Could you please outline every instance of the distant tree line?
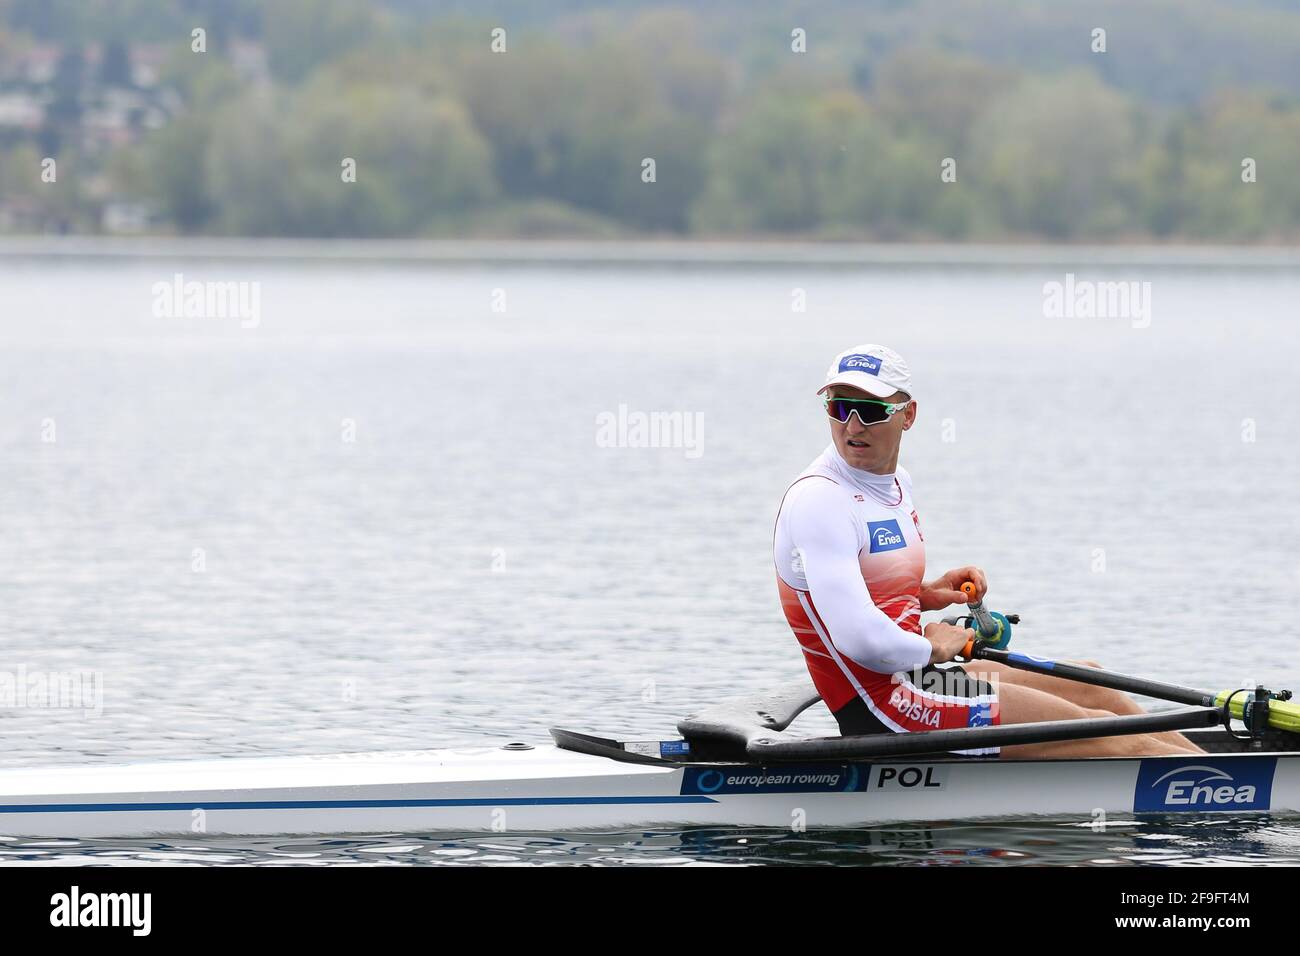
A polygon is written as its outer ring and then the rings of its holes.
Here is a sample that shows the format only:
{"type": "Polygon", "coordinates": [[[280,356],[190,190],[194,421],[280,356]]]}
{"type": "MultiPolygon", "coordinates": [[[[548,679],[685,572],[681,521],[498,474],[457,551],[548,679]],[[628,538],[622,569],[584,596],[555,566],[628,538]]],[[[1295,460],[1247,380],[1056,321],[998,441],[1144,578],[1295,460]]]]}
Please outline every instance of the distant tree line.
{"type": "Polygon", "coordinates": [[[809,21],[809,53],[793,52],[789,27],[805,7],[760,14],[765,32],[731,32],[723,13],[629,2],[606,9],[574,2],[506,28],[494,52],[491,32],[501,22],[473,19],[473,4],[390,3],[379,7],[345,0],[194,0],[165,4],[126,0],[113,4],[51,0],[0,0],[0,65],[29,43],[106,43],[97,76],[86,78],[68,63],[55,79],[50,108],[62,131],[76,128],[78,94],[89,83],[127,84],[133,37],[174,45],[160,81],[183,105],[166,125],[100,155],[79,154],[75,135],[52,142],[0,138],[0,197],[55,204],[82,231],[101,228],[95,210],[107,196],[149,207],[155,230],[181,233],[345,237],[582,235],[804,236],[817,238],[1282,241],[1300,237],[1300,76],[1272,56],[1276,42],[1300,39],[1300,13],[1260,2],[1217,51],[1201,44],[1209,29],[1171,12],[1163,33],[1181,35],[1195,82],[1149,76],[1123,30],[1112,30],[1110,51],[1089,53],[1089,23],[1075,3],[1035,5],[1024,35],[1070,34],[1080,53],[1045,61],[1030,49],[1001,50],[966,3],[952,2],[951,31],[969,42],[927,41],[913,26],[935,13],[928,2],[879,4],[877,21],[845,19],[855,31],[809,21]],[[261,44],[271,71],[260,81],[236,70],[230,51],[239,42],[261,44]],[[36,179],[43,148],[55,145],[66,174],[54,190],[36,179]],[[212,28],[208,53],[189,51],[192,24],[212,28]],[[1216,70],[1240,81],[1203,83],[1216,70]],[[138,15],[140,33],[122,28],[138,15]]]}

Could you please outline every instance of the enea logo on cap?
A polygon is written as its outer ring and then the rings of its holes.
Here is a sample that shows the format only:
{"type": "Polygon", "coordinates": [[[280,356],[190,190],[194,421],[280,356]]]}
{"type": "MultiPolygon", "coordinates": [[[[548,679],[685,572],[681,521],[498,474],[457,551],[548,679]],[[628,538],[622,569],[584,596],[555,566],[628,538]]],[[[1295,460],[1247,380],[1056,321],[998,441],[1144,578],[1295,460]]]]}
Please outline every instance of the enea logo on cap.
{"type": "Polygon", "coordinates": [[[879,357],[866,354],[855,354],[844,357],[839,364],[839,372],[858,371],[877,376],[880,372],[883,360],[879,357]]]}
{"type": "Polygon", "coordinates": [[[1192,812],[1214,810],[1269,810],[1271,801],[1271,792],[1276,764],[1275,757],[1241,757],[1229,763],[1217,764],[1210,754],[1203,759],[1193,759],[1170,768],[1169,760],[1142,760],[1134,794],[1134,812],[1192,812]]]}
{"type": "Polygon", "coordinates": [[[876,553],[905,548],[907,544],[896,519],[890,519],[882,521],[869,522],[868,527],[870,542],[869,553],[876,553]]]}

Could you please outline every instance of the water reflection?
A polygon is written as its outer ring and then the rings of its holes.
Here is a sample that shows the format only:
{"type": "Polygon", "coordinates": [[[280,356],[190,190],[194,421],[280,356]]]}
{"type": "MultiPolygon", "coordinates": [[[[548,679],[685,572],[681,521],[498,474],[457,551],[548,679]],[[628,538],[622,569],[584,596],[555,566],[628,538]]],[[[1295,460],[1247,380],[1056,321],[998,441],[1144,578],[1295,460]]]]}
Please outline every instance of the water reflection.
{"type": "Polygon", "coordinates": [[[799,833],[778,830],[701,828],[584,834],[382,834],[357,837],[187,839],[180,842],[112,840],[89,841],[0,839],[0,865],[143,865],[216,866],[244,865],[299,866],[344,865],[389,866],[537,866],[560,865],[629,866],[747,865],[818,866],[972,866],[1075,865],[1079,866],[1300,865],[1300,818],[1273,816],[1228,818],[1180,816],[1113,822],[1101,831],[1075,821],[910,825],[799,833]]]}

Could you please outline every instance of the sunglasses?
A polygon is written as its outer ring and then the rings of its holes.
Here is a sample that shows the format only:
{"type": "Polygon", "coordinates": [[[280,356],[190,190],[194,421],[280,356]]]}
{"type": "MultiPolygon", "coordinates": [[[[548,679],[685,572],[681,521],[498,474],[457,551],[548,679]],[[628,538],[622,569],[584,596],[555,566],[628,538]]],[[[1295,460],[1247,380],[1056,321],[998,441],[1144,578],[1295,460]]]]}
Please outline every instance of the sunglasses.
{"type": "Polygon", "coordinates": [[[843,424],[848,422],[850,415],[856,413],[861,423],[865,426],[877,424],[887,421],[896,413],[911,403],[912,399],[899,403],[892,403],[868,399],[838,398],[824,395],[823,400],[829,417],[843,424]]]}

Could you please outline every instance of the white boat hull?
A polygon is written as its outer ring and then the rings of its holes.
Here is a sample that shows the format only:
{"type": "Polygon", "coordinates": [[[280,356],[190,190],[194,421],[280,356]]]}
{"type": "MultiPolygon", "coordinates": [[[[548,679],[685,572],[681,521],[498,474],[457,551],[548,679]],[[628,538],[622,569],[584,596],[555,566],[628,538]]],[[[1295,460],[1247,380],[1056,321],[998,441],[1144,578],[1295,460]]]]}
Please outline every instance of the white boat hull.
{"type": "Polygon", "coordinates": [[[885,822],[1006,817],[1054,816],[1091,820],[1102,814],[1215,812],[1235,814],[1300,811],[1300,753],[1207,754],[1203,757],[1027,761],[950,759],[759,767],[639,764],[540,745],[527,751],[492,748],[277,758],[247,758],[95,767],[0,770],[0,835],[93,838],[199,835],[286,835],[458,831],[564,831],[699,826],[846,828],[885,822]]]}

